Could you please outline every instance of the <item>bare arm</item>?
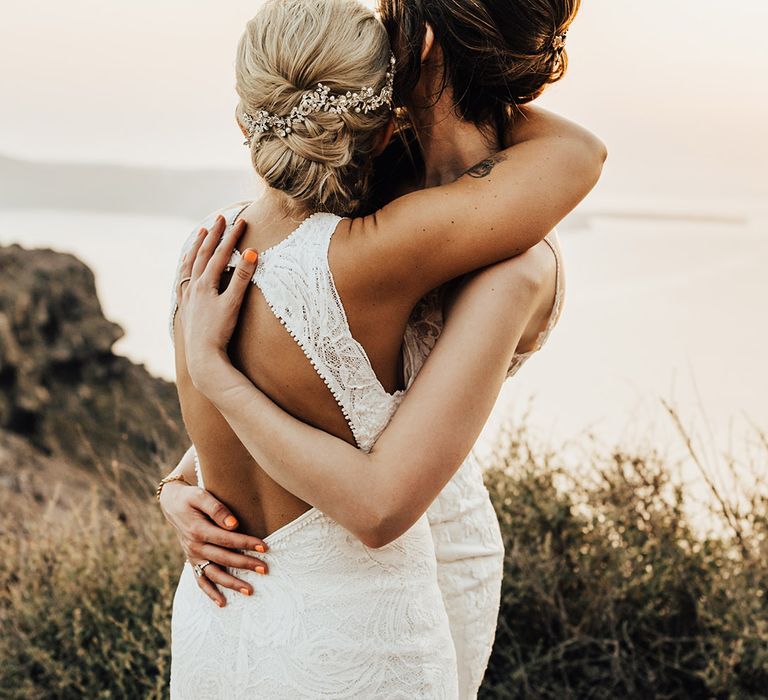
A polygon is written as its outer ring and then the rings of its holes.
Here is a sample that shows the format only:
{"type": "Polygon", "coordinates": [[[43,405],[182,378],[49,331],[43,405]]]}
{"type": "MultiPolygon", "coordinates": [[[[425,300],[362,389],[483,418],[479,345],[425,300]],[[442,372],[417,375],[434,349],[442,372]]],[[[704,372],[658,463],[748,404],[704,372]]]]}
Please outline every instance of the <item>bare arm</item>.
{"type": "MultiPolygon", "coordinates": [[[[231,364],[225,353],[200,340],[206,333],[195,333],[187,340],[197,347],[190,355],[203,358],[204,372],[191,371],[197,387],[217,406],[250,453],[270,476],[288,490],[328,514],[370,546],[383,546],[407,530],[424,512],[465,459],[490,414],[520,338],[542,300],[544,286],[529,261],[534,251],[477,273],[465,284],[448,315],[444,333],[388,427],[369,455],[333,436],[307,425],[280,409],[231,364]]],[[[249,269],[234,277],[247,286],[249,269]]],[[[221,298],[225,298],[239,282],[233,281],[221,298]]]]}
{"type": "Polygon", "coordinates": [[[184,481],[190,485],[196,485],[197,481],[194,459],[194,447],[190,446],[181,459],[176,467],[167,476],[175,476],[180,474],[184,477],[184,481]]]}
{"type": "Polygon", "coordinates": [[[346,233],[348,245],[332,248],[334,266],[348,279],[357,280],[352,293],[404,299],[410,306],[430,290],[451,279],[521,253],[539,242],[585,197],[598,181],[606,155],[605,147],[595,136],[577,125],[543,110],[528,107],[512,129],[510,147],[477,165],[453,183],[412,193],[394,201],[371,216],[354,220],[346,233]]]}

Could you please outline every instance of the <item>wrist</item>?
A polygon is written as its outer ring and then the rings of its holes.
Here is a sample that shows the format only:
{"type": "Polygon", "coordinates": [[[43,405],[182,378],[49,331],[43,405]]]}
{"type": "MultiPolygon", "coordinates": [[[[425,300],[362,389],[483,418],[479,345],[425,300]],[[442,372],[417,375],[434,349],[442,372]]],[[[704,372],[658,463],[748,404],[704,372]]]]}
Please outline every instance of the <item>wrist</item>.
{"type": "Polygon", "coordinates": [[[224,352],[212,354],[206,368],[205,372],[200,374],[199,381],[195,383],[195,387],[218,408],[232,398],[233,394],[238,396],[244,386],[252,386],[249,380],[238,370],[232,365],[230,359],[224,352]]]}
{"type": "Polygon", "coordinates": [[[169,481],[162,482],[158,485],[157,492],[157,498],[162,512],[167,518],[169,513],[169,504],[173,502],[181,490],[188,488],[192,486],[182,475],[177,475],[180,477],[169,481]]]}
{"type": "Polygon", "coordinates": [[[196,389],[208,398],[214,393],[227,373],[227,369],[232,367],[229,358],[224,351],[217,349],[211,349],[198,361],[187,360],[187,366],[192,382],[196,389]]]}

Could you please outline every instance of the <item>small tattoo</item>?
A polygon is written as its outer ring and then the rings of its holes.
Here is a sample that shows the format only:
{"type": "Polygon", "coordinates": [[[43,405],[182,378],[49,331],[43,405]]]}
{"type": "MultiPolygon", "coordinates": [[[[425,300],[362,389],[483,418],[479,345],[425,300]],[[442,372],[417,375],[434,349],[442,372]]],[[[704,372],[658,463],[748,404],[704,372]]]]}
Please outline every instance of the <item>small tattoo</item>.
{"type": "Polygon", "coordinates": [[[477,179],[483,178],[488,176],[497,164],[506,160],[506,155],[499,153],[478,163],[467,170],[464,174],[477,179]]]}

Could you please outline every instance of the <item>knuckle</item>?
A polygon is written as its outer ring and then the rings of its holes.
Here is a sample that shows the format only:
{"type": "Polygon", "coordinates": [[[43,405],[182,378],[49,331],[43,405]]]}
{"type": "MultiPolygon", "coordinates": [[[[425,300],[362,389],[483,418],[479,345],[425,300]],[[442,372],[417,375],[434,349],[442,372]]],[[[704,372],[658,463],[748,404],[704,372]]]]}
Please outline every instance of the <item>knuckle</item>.
{"type": "Polygon", "coordinates": [[[236,276],[242,281],[247,281],[251,279],[251,274],[248,270],[241,267],[237,267],[236,272],[236,276]]]}
{"type": "Polygon", "coordinates": [[[227,508],[220,502],[219,502],[211,498],[209,511],[211,516],[215,519],[218,519],[226,516],[228,512],[227,508]]]}
{"type": "Polygon", "coordinates": [[[243,555],[238,557],[237,566],[238,569],[246,570],[250,570],[257,566],[262,564],[253,558],[243,555]]]}
{"type": "Polygon", "coordinates": [[[211,583],[218,585],[226,585],[226,578],[222,571],[217,566],[215,569],[213,563],[205,568],[206,575],[211,583]]]}
{"type": "Polygon", "coordinates": [[[189,527],[188,532],[189,536],[193,541],[198,542],[202,541],[204,538],[204,528],[202,524],[198,523],[194,523],[189,527]]]}
{"type": "Polygon", "coordinates": [[[235,535],[229,535],[226,539],[226,544],[224,545],[230,549],[237,550],[246,548],[241,538],[235,535]]]}

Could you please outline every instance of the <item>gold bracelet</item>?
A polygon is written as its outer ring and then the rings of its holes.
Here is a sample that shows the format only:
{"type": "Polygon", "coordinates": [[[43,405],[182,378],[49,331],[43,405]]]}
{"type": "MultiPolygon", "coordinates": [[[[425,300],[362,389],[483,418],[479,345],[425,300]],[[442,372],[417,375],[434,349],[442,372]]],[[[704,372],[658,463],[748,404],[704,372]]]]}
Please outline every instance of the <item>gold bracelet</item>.
{"type": "Polygon", "coordinates": [[[175,481],[183,481],[187,485],[191,485],[186,479],[182,472],[178,474],[169,476],[162,479],[159,483],[157,487],[155,495],[157,500],[160,501],[160,497],[164,486],[168,483],[175,481]]]}

